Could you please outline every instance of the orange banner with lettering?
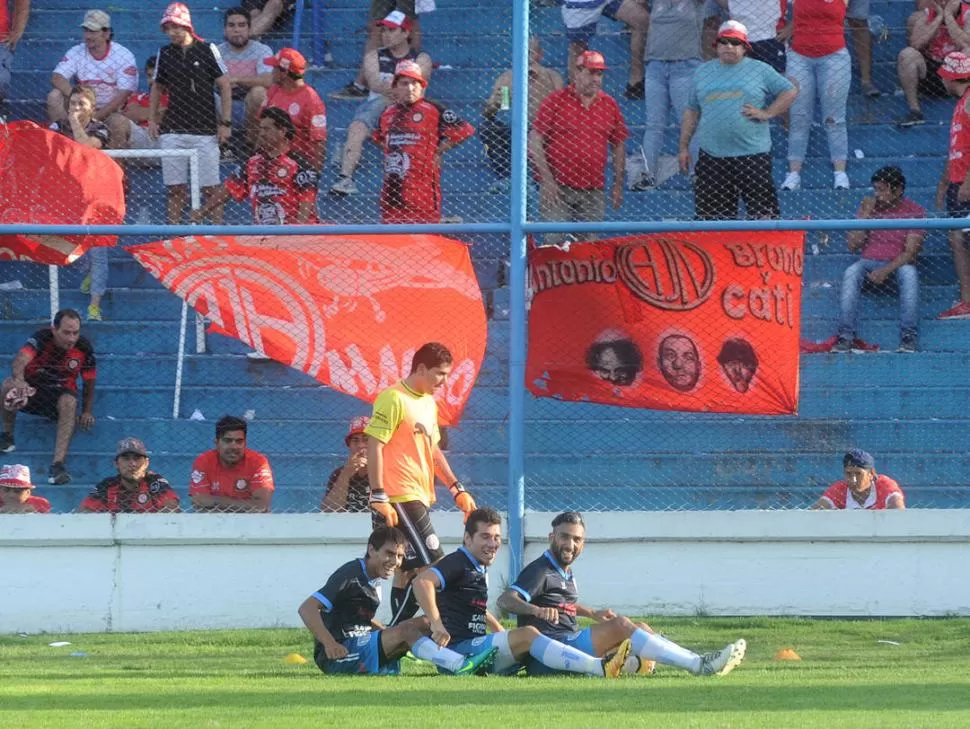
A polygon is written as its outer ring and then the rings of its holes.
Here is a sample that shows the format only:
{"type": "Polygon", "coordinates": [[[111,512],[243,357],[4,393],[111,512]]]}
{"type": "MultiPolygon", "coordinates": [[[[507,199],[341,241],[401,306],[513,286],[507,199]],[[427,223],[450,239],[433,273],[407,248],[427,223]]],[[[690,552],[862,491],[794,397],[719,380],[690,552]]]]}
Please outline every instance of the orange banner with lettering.
{"type": "Polygon", "coordinates": [[[536,396],[652,409],[763,414],[794,414],[798,409],[800,301],[804,234],[800,232],[716,232],[637,236],[572,244],[567,248],[543,247],[530,250],[528,275],[532,298],[529,319],[527,387],[536,396]]]}
{"type": "MultiPolygon", "coordinates": [[[[62,135],[40,127],[32,122],[13,122],[0,129],[0,223],[98,225],[123,224],[125,213],[123,172],[117,163],[101,151],[86,147],[62,135]]],[[[115,246],[116,237],[85,235],[57,236],[0,235],[0,260],[21,260],[53,265],[67,265],[83,255],[90,246],[115,246]]]]}
{"type": "Polygon", "coordinates": [[[451,375],[436,395],[442,424],[456,425],[481,367],[488,333],[481,293],[466,244],[436,235],[350,236],[306,236],[288,235],[179,238],[129,247],[128,251],[167,287],[213,323],[213,329],[237,339],[339,391],[372,403],[379,392],[408,374],[414,352],[425,342],[437,341],[447,345],[454,357],[451,375]]]}

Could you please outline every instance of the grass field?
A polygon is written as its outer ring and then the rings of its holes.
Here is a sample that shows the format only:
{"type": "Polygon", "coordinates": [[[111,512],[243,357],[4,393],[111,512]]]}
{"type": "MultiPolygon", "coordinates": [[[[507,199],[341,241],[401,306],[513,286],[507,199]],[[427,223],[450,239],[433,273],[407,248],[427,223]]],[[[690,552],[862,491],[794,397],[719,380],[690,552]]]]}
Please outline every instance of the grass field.
{"type": "Polygon", "coordinates": [[[0,729],[108,728],[219,729],[322,727],[418,729],[499,727],[503,729],[677,727],[837,729],[844,727],[962,729],[970,727],[970,619],[849,621],[781,619],[653,619],[653,626],[689,648],[709,649],[743,636],[749,641],[748,659],[729,677],[701,679],[664,667],[653,677],[623,677],[615,682],[588,678],[455,678],[436,675],[424,665],[405,661],[405,675],[399,678],[322,676],[313,664],[286,665],[282,658],[293,651],[312,657],[307,632],[289,629],[145,634],[0,636],[0,729]],[[799,662],[775,661],[776,651],[792,646],[803,659],[799,662]],[[68,640],[72,645],[53,649],[48,642],[68,640]]]}

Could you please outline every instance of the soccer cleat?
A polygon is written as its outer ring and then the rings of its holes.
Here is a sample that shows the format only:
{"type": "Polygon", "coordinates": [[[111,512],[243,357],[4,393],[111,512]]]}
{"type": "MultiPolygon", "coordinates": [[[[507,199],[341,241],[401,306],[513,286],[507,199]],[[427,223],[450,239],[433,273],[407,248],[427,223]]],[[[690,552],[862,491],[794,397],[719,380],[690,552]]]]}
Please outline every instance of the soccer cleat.
{"type": "Polygon", "coordinates": [[[88,321],[103,321],[102,313],[99,306],[94,305],[90,305],[87,310],[87,317],[88,321]]]}
{"type": "Polygon", "coordinates": [[[897,350],[898,353],[915,353],[918,348],[918,339],[916,334],[912,333],[904,333],[901,337],[899,346],[897,350]]]}
{"type": "Polygon", "coordinates": [[[6,433],[0,433],[0,453],[9,453],[16,450],[13,435],[6,433]]]}
{"type": "Polygon", "coordinates": [[[836,342],[832,347],[831,351],[834,353],[848,353],[852,351],[852,346],[853,342],[852,337],[839,336],[836,342]]]}
{"type": "Polygon", "coordinates": [[[492,647],[467,657],[461,667],[456,671],[454,675],[484,675],[493,665],[498,652],[498,648],[492,647]]]}
{"type": "Polygon", "coordinates": [[[79,288],[80,292],[87,295],[91,293],[92,277],[88,273],[82,281],[79,288]]]}
{"type": "Polygon", "coordinates": [[[351,177],[344,176],[340,176],[336,182],[331,187],[329,191],[331,194],[344,196],[358,194],[359,191],[357,186],[351,177]]]}
{"type": "Polygon", "coordinates": [[[800,173],[793,171],[792,172],[788,172],[781,186],[781,189],[787,191],[795,191],[800,189],[801,182],[800,173]]]}
{"type": "Polygon", "coordinates": [[[636,671],[636,675],[646,676],[647,675],[656,675],[656,661],[639,658],[637,658],[639,666],[636,671]]]}
{"type": "Polygon", "coordinates": [[[615,653],[611,656],[603,657],[602,661],[605,678],[617,678],[621,673],[624,665],[631,649],[631,640],[625,639],[618,647],[615,653]]]}
{"type": "Polygon", "coordinates": [[[72,479],[71,475],[62,461],[59,461],[51,464],[48,473],[48,483],[55,485],[67,485],[72,479]]]}
{"type": "Polygon", "coordinates": [[[962,301],[951,308],[939,314],[937,318],[941,320],[970,319],[970,302],[962,301]]]}
{"type": "Polygon", "coordinates": [[[850,189],[850,182],[847,174],[843,171],[834,171],[833,186],[835,190],[846,190],[850,189]]]}
{"type": "Polygon", "coordinates": [[[699,675],[708,675],[723,676],[735,669],[743,661],[746,650],[746,642],[743,638],[718,651],[713,651],[702,655],[699,675]]]}
{"type": "Polygon", "coordinates": [[[329,94],[329,98],[343,100],[358,101],[367,97],[370,94],[367,88],[358,85],[352,81],[340,89],[334,91],[329,94]]]}

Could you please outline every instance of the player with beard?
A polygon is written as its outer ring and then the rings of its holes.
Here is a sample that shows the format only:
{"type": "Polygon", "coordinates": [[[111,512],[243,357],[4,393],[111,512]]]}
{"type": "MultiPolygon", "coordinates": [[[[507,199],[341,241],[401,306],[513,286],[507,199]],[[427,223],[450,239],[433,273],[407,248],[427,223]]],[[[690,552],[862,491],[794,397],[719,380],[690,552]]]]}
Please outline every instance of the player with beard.
{"type": "Polygon", "coordinates": [[[417,576],[413,583],[414,592],[420,605],[430,622],[431,640],[469,657],[489,648],[497,649],[492,666],[487,672],[500,675],[514,673],[527,661],[536,661],[548,669],[611,678],[619,675],[629,651],[629,643],[622,643],[611,658],[597,658],[540,633],[536,627],[530,625],[506,631],[487,610],[488,592],[487,568],[494,563],[501,544],[501,516],[494,510],[487,507],[473,510],[468,516],[463,537],[463,546],[417,576]],[[495,632],[486,634],[487,627],[495,632]]]}
{"type": "MultiPolygon", "coordinates": [[[[579,512],[564,512],[553,518],[549,549],[540,557],[525,567],[514,582],[498,599],[497,607],[517,616],[519,628],[533,628],[542,634],[585,654],[602,656],[615,649],[623,656],[625,672],[645,674],[653,672],[655,662],[680,668],[697,675],[726,675],[743,661],[747,643],[741,639],[719,650],[699,655],[682,647],[656,633],[645,623],[636,623],[608,608],[596,610],[579,603],[576,582],[570,567],[582,553],[585,540],[585,524],[579,512]],[[580,630],[576,621],[577,615],[597,621],[588,628],[580,630]],[[624,660],[632,650],[631,661],[624,660]]],[[[540,662],[531,661],[526,665],[531,675],[546,675],[559,672],[540,662]]]]}

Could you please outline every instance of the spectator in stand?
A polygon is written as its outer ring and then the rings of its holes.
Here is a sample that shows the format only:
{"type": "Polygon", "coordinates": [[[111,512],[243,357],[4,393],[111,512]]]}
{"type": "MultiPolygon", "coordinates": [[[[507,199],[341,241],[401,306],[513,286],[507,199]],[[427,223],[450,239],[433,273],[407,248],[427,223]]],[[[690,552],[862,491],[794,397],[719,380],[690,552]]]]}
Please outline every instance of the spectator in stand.
{"type": "MultiPolygon", "coordinates": [[[[403,15],[407,22],[409,47],[413,54],[412,59],[416,60],[417,55],[421,50],[421,31],[419,15],[415,6],[415,0],[371,0],[368,36],[365,46],[362,64],[355,79],[344,87],[330,94],[330,98],[355,101],[371,98],[370,94],[379,91],[371,85],[365,64],[369,55],[383,45],[388,45],[384,34],[385,22],[390,15],[403,15]]],[[[426,74],[425,78],[430,80],[430,74],[426,74]]]]}
{"type": "MultiPolygon", "coordinates": [[[[919,281],[915,260],[921,249],[926,234],[923,230],[886,229],[882,230],[851,230],[846,238],[850,252],[861,251],[861,258],[845,270],[841,292],[841,312],[837,342],[831,351],[844,353],[851,351],[856,332],[856,325],[860,293],[864,283],[881,288],[890,277],[895,277],[900,296],[900,343],[897,351],[907,353],[915,352],[918,345],[919,281]]],[[[863,219],[925,218],[925,209],[905,196],[906,180],[901,170],[893,165],[876,170],[871,179],[875,195],[863,199],[857,217],[863,219]]]]}
{"type": "Polygon", "coordinates": [[[718,5],[727,10],[730,19],[742,23],[747,29],[750,46],[750,50],[746,54],[748,58],[765,62],[782,75],[786,72],[786,52],[785,41],[787,37],[782,38],[780,33],[786,27],[785,16],[787,9],[786,0],[717,0],[718,5]]]}
{"type": "Polygon", "coordinates": [[[562,14],[569,42],[568,65],[569,81],[574,82],[579,57],[588,49],[589,41],[595,36],[598,20],[603,16],[623,22],[630,27],[630,67],[627,87],[624,94],[627,99],[635,100],[644,99],[644,55],[650,16],[645,0],[565,0],[562,4],[562,14]]]}
{"type": "MultiPolygon", "coordinates": [[[[585,51],[577,57],[572,84],[550,94],[541,104],[529,135],[529,154],[537,172],[540,186],[540,212],[544,220],[575,221],[596,221],[604,219],[606,203],[605,192],[608,149],[612,153],[613,169],[611,200],[614,209],[618,209],[622,203],[625,162],[624,143],[629,134],[617,101],[602,91],[603,75],[607,68],[604,57],[598,51],[585,51]]],[[[557,243],[565,239],[563,233],[544,237],[547,244],[557,243]]]]}
{"type": "Polygon", "coordinates": [[[321,170],[325,160],[327,132],[327,120],[325,104],[314,89],[304,81],[307,64],[305,58],[296,49],[284,48],[266,60],[266,64],[272,68],[272,82],[263,108],[276,107],[287,111],[293,123],[295,134],[292,143],[293,151],[303,156],[317,172],[321,170]]]}
{"type": "Polygon", "coordinates": [[[906,116],[898,121],[899,126],[906,127],[924,124],[924,118],[919,101],[919,94],[932,98],[945,98],[949,95],[938,72],[946,56],[950,53],[970,46],[970,5],[956,0],[917,0],[917,10],[907,20],[907,35],[909,45],[900,51],[897,62],[898,74],[909,110],[906,116]]]}
{"type": "Polygon", "coordinates": [[[716,40],[718,59],[706,62],[698,68],[681,126],[679,161],[682,172],[689,173],[691,162],[690,145],[696,130],[699,150],[695,170],[695,214],[702,219],[730,219],[738,217],[740,200],[744,201],[748,219],[767,219],[780,217],[780,210],[772,173],[770,126],[766,122],[783,114],[792,104],[798,93],[791,82],[768,65],[745,57],[750,46],[745,26],[731,19],[721,25],[716,40]]]}
{"type": "Polygon", "coordinates": [[[224,13],[224,32],[225,42],[219,44],[218,49],[227,68],[229,82],[232,88],[232,116],[235,129],[241,127],[245,130],[238,141],[244,141],[251,149],[255,144],[260,111],[265,102],[267,90],[272,82],[272,70],[266,60],[274,55],[270,47],[251,38],[250,16],[243,7],[233,7],[224,13]]]}
{"type": "Polygon", "coordinates": [[[129,95],[138,89],[138,68],[133,54],[121,44],[114,42],[110,16],[102,10],[88,10],[82,22],[84,42],[70,48],[54,69],[51,79],[52,88],[47,99],[47,111],[50,122],[65,122],[67,112],[67,105],[72,89],[72,83],[91,87],[96,93],[95,119],[106,124],[111,131],[110,148],[121,149],[128,147],[129,126],[127,120],[121,112],[127,102],[129,95]]]}
{"type": "Polygon", "coordinates": [[[872,98],[879,97],[881,92],[872,81],[872,34],[869,28],[868,22],[870,6],[870,0],[848,0],[846,11],[846,22],[852,34],[853,44],[859,66],[861,92],[864,96],[872,98]]]}
{"type": "Polygon", "coordinates": [[[179,498],[166,479],[157,473],[149,470],[150,454],[141,440],[128,436],[117,443],[115,465],[118,474],[102,480],[82,501],[78,509],[79,513],[180,513],[179,498]]]}
{"type": "Polygon", "coordinates": [[[49,513],[51,508],[48,500],[42,497],[32,495],[32,491],[35,487],[31,481],[30,469],[26,466],[18,464],[0,466],[0,514],[49,513]]]}
{"type": "MultiPolygon", "coordinates": [[[[327,481],[326,491],[320,506],[321,512],[349,512],[360,513],[369,511],[370,484],[367,471],[367,437],[364,432],[371,419],[366,416],[359,416],[352,419],[345,441],[348,451],[348,456],[345,462],[331,473],[327,481]]],[[[383,520],[374,512],[375,527],[383,525],[383,520]]]]}
{"type": "Polygon", "coordinates": [[[643,139],[643,151],[646,168],[641,177],[632,187],[632,191],[647,191],[657,184],[658,162],[663,147],[669,114],[672,108],[678,123],[682,118],[687,104],[696,69],[701,65],[701,36],[706,0],[674,0],[653,3],[650,14],[650,32],[647,38],[645,80],[645,99],[646,121],[643,139]]]}
{"type": "Polygon", "coordinates": [[[870,510],[905,509],[905,501],[903,492],[895,481],[887,476],[876,474],[874,457],[862,449],[852,449],[846,453],[843,459],[844,479],[834,482],[811,508],[822,510],[844,510],[865,509],[870,510]]]}
{"type": "Polygon", "coordinates": [[[247,448],[248,421],[234,416],[225,416],[216,423],[215,449],[200,454],[193,463],[190,481],[189,492],[194,510],[198,512],[269,513],[272,494],[275,489],[273,475],[268,459],[261,453],[247,448]]]}
{"type": "Polygon", "coordinates": [[[242,0],[242,7],[249,12],[249,17],[251,21],[251,31],[253,36],[260,37],[272,29],[280,27],[293,13],[296,3],[292,0],[242,0]]]}
{"type": "Polygon", "coordinates": [[[9,91],[11,80],[11,73],[14,51],[26,28],[30,10],[30,0],[12,0],[12,9],[8,0],[0,0],[0,111],[9,91]]]}
{"type": "MultiPolygon", "coordinates": [[[[225,66],[215,45],[207,43],[195,34],[189,9],[186,5],[175,1],[168,6],[161,20],[161,28],[171,42],[158,51],[155,82],[151,87],[148,129],[150,138],[159,138],[162,150],[196,149],[199,157],[199,183],[206,197],[214,193],[219,184],[219,145],[229,141],[232,129],[231,108],[231,87],[225,66]],[[170,101],[163,117],[160,113],[162,96],[167,93],[170,101]],[[213,97],[213,90],[219,90],[220,110],[218,117],[213,97]]],[[[169,225],[181,223],[188,198],[188,162],[186,158],[162,157],[162,177],[167,190],[167,217],[169,225]]],[[[217,208],[211,222],[222,224],[221,208],[217,208]]]]}
{"type": "Polygon", "coordinates": [[[372,135],[385,108],[393,102],[392,83],[397,65],[402,60],[414,60],[421,69],[424,79],[430,80],[433,62],[427,53],[414,50],[410,44],[412,23],[402,11],[395,10],[377,23],[381,30],[382,47],[367,52],[363,64],[364,77],[370,90],[368,98],[358,109],[348,129],[340,163],[340,176],[330,189],[330,194],[343,195],[357,194],[358,189],[353,179],[353,175],[359,163],[365,141],[372,135]]]}
{"type": "Polygon", "coordinates": [[[427,83],[419,63],[409,60],[398,62],[392,82],[392,91],[396,102],[383,111],[372,139],[383,148],[384,160],[384,177],[380,198],[381,220],[385,223],[441,223],[442,192],[441,187],[441,166],[444,153],[474,136],[475,128],[452,111],[423,98],[427,83]]]}
{"type": "Polygon", "coordinates": [[[851,78],[851,60],[845,44],[844,29],[847,0],[798,0],[794,4],[791,28],[784,32],[791,32],[791,42],[787,60],[787,74],[798,86],[799,91],[790,111],[788,159],[789,171],[782,184],[782,190],[798,190],[801,185],[801,170],[806,156],[817,97],[823,125],[827,135],[830,158],[834,167],[833,189],[849,189],[850,185],[846,170],[848,148],[846,110],[851,78]]]}
{"type": "Polygon", "coordinates": [[[305,158],[290,149],[295,130],[290,117],[283,109],[273,107],[262,110],[255,154],[217,189],[200,209],[191,213],[191,219],[199,223],[214,207],[223,205],[231,198],[240,203],[248,198],[252,207],[252,222],[256,225],[290,225],[317,222],[316,205],[318,174],[305,158]]]}
{"type": "MultiPolygon", "coordinates": [[[[130,96],[123,112],[129,121],[129,149],[158,149],[160,140],[150,138],[148,131],[151,89],[154,84],[156,57],[151,55],[146,61],[144,68],[148,85],[148,92],[137,92],[130,96]]],[[[159,117],[163,116],[168,104],[168,95],[163,92],[159,104],[159,117]]]]}
{"type": "Polygon", "coordinates": [[[95,425],[93,410],[96,377],[96,357],[90,342],[80,334],[81,318],[79,313],[70,308],[56,312],[52,327],[38,330],[26,341],[12,362],[12,375],[2,384],[4,433],[0,436],[0,453],[15,451],[14,426],[18,410],[48,418],[58,423],[53,458],[48,474],[48,483],[63,486],[72,480],[65,464],[68,449],[76,424],[86,431],[95,425]],[[82,411],[78,414],[76,381],[79,376],[84,384],[82,411]]]}
{"type": "MultiPolygon", "coordinates": [[[[506,70],[494,82],[491,94],[482,112],[483,121],[479,133],[493,172],[499,177],[499,181],[490,187],[489,192],[506,194],[510,189],[511,161],[511,125],[499,115],[508,112],[511,107],[513,80],[513,70],[506,70]]],[[[539,38],[533,35],[529,40],[530,61],[529,76],[528,120],[530,127],[534,122],[541,102],[552,92],[563,88],[563,79],[559,72],[542,65],[543,51],[539,38]]]]}
{"type": "MultiPolygon", "coordinates": [[[[962,218],[970,217],[970,56],[960,52],[950,52],[938,72],[949,94],[959,98],[954,110],[950,129],[949,158],[937,189],[936,204],[938,209],[945,205],[949,217],[962,218]]],[[[963,229],[952,229],[947,233],[959,284],[960,301],[952,307],[938,315],[938,319],[970,319],[970,252],[967,248],[967,236],[963,229]]]]}

